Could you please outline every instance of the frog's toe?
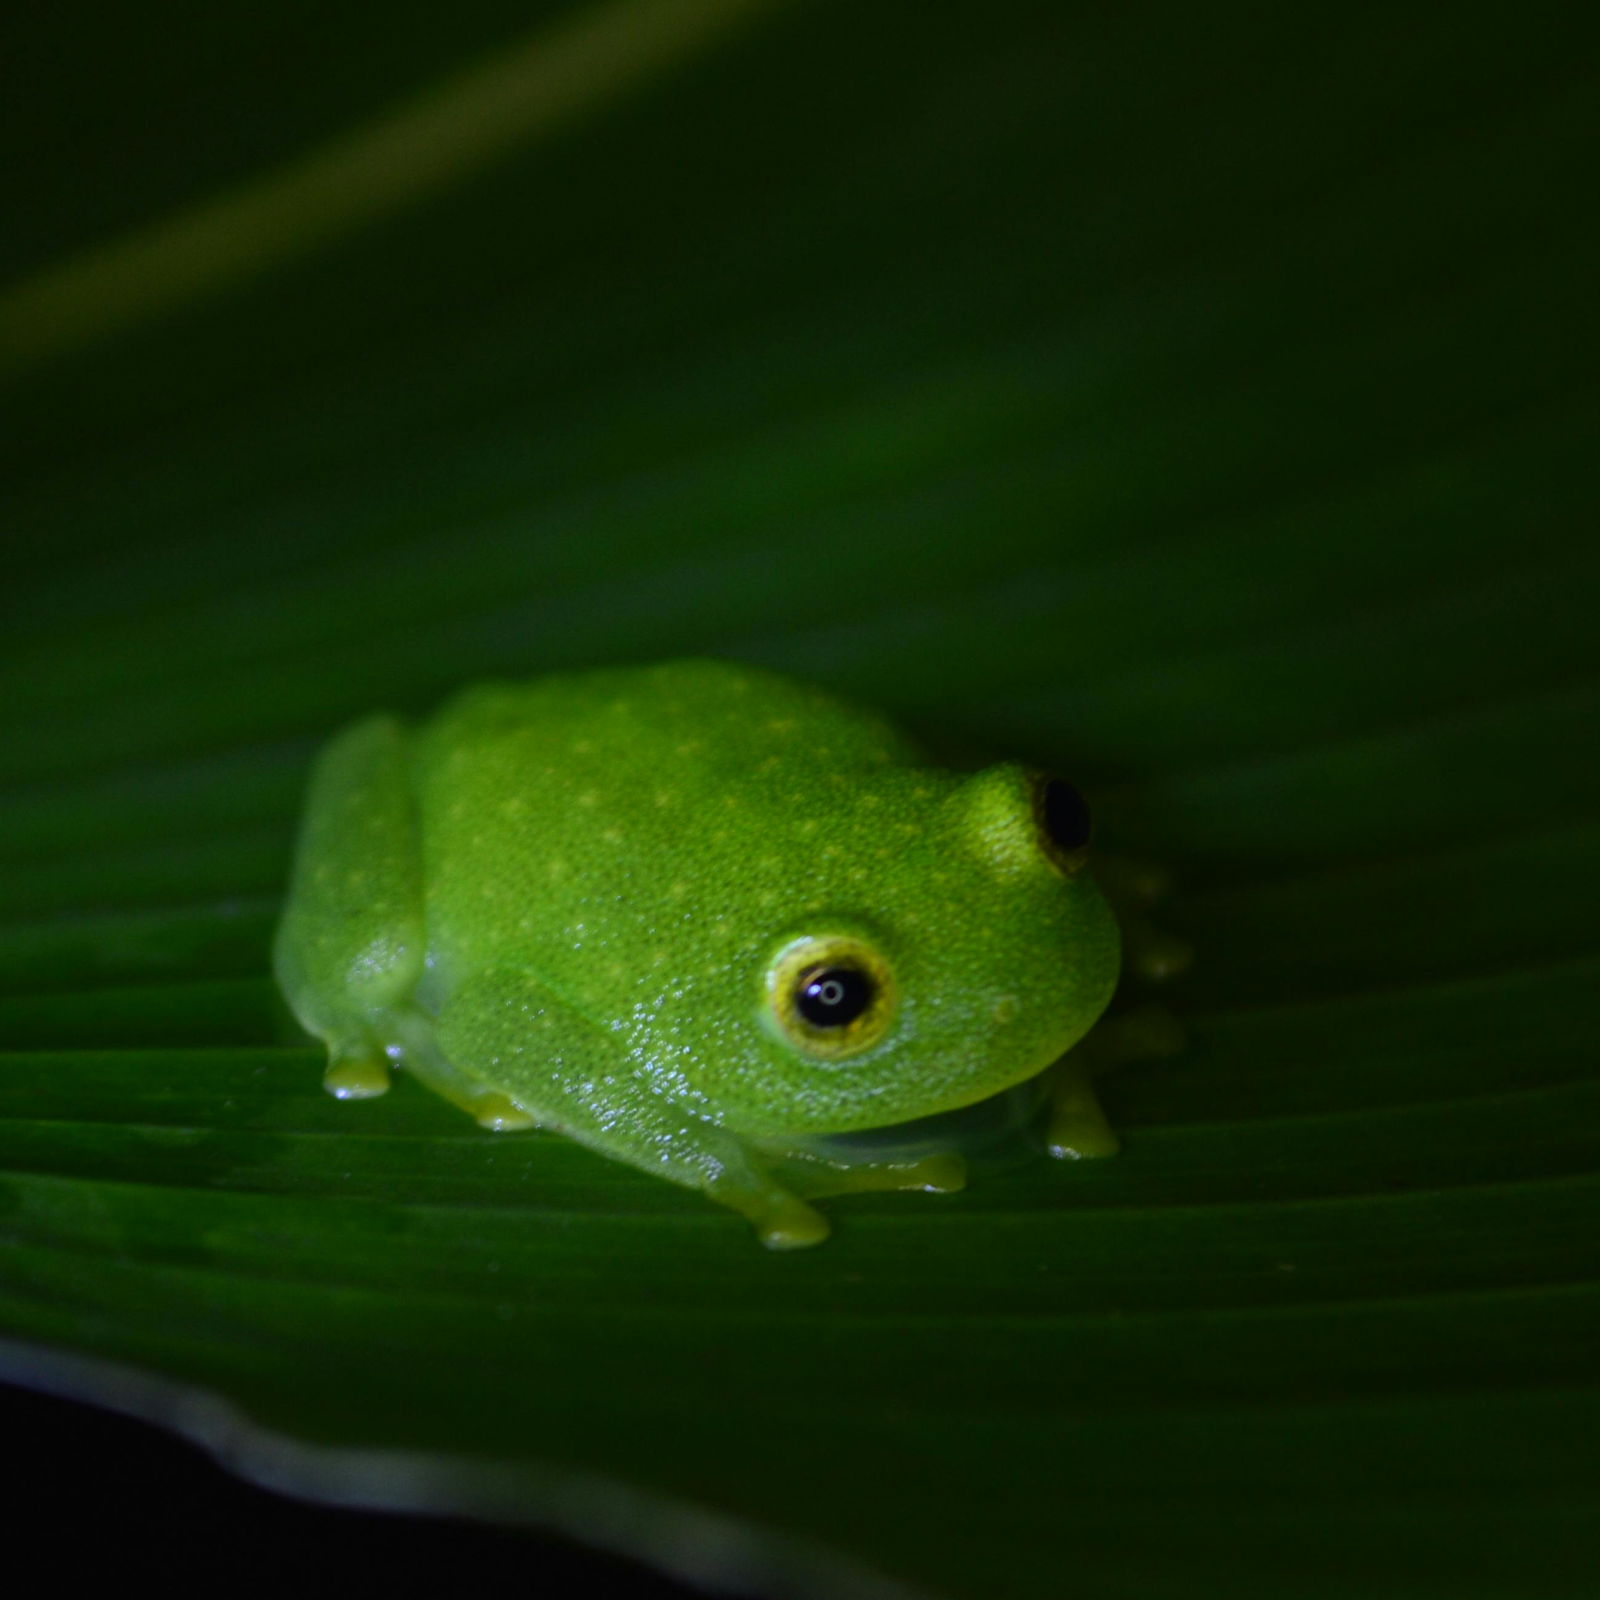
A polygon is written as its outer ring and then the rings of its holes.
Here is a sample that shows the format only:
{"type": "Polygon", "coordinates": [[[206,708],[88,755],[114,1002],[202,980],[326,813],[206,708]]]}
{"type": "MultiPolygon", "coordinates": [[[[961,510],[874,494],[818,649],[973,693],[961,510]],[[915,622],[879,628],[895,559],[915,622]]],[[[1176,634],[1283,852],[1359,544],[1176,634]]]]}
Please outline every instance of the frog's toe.
{"type": "Polygon", "coordinates": [[[363,1099],[377,1097],[387,1092],[390,1086],[390,1077],[387,1060],[382,1053],[369,1047],[348,1049],[332,1046],[329,1053],[329,1062],[323,1077],[323,1086],[328,1093],[339,1099],[363,1099]]]}
{"type": "Polygon", "coordinates": [[[1133,966],[1140,976],[1151,981],[1163,981],[1180,975],[1192,965],[1194,954],[1192,946],[1183,939],[1168,934],[1153,934],[1138,944],[1131,952],[1133,966]]]}
{"type": "Polygon", "coordinates": [[[1054,1158],[1064,1160],[1098,1159],[1117,1154],[1121,1143],[1107,1121],[1094,1092],[1086,1064],[1075,1063],[1069,1056],[1057,1069],[1052,1089],[1047,1138],[1048,1153],[1054,1158]]]}
{"type": "Polygon", "coordinates": [[[1168,897],[1171,891],[1171,876],[1165,869],[1150,862],[1135,861],[1128,864],[1126,877],[1124,883],[1125,891],[1133,898],[1148,905],[1168,897]]]}
{"type": "Polygon", "coordinates": [[[953,1151],[941,1151],[909,1164],[903,1170],[903,1180],[897,1187],[940,1193],[956,1192],[965,1189],[967,1182],[967,1162],[960,1153],[953,1151]]]}
{"type": "Polygon", "coordinates": [[[536,1118],[524,1107],[507,1095],[496,1091],[491,1091],[474,1098],[471,1110],[479,1126],[491,1131],[524,1131],[538,1126],[536,1118]]]}
{"type": "Polygon", "coordinates": [[[788,1250],[808,1247],[820,1243],[828,1237],[830,1230],[829,1224],[821,1212],[799,1200],[791,1197],[787,1202],[776,1205],[762,1216],[753,1218],[762,1244],[770,1250],[788,1250]]]}
{"type": "Polygon", "coordinates": [[[891,1191],[954,1192],[966,1187],[967,1169],[964,1157],[956,1151],[941,1151],[915,1158],[878,1160],[802,1158],[793,1153],[781,1165],[784,1182],[807,1199],[829,1198],[852,1194],[891,1191]]]}
{"type": "Polygon", "coordinates": [[[1120,1149],[1120,1141],[1101,1115],[1058,1113],[1052,1120],[1049,1131],[1047,1148],[1051,1157],[1062,1160],[1102,1159],[1117,1154],[1120,1149]]]}

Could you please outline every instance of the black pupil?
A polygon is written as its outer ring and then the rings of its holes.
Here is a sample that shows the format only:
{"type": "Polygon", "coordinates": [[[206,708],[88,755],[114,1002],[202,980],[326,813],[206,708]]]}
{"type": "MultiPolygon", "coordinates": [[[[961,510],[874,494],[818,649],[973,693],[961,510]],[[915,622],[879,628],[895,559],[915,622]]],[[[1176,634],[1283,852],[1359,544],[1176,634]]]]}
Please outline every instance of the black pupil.
{"type": "Polygon", "coordinates": [[[852,967],[836,966],[812,969],[803,977],[796,1003],[801,1016],[815,1027],[843,1027],[858,1018],[867,1008],[873,998],[873,983],[866,974],[852,967]]]}
{"type": "Polygon", "coordinates": [[[1052,842],[1062,851],[1076,851],[1088,846],[1092,830],[1089,810],[1082,796],[1072,785],[1061,779],[1049,779],[1044,786],[1042,807],[1044,826],[1052,842]]]}

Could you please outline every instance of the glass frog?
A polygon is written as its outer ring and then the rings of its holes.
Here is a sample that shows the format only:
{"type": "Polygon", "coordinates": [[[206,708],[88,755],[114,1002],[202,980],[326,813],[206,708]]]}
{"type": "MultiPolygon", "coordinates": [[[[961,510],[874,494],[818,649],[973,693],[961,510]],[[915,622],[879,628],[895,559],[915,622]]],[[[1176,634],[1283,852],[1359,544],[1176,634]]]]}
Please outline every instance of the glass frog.
{"type": "Polygon", "coordinates": [[[317,760],[274,960],[279,983],[296,1017],[328,1046],[327,1088],[342,1098],[382,1094],[396,1064],[493,1130],[549,1129],[741,1211],[773,1249],[818,1243],[829,1227],[811,1200],[856,1189],[959,1189],[965,1162],[953,1149],[894,1159],[843,1137],[970,1105],[1055,1068],[1054,1154],[1099,1154],[1114,1149],[1076,1045],[1102,1014],[1119,976],[1118,921],[1087,869],[1090,815],[1068,782],[1011,762],[965,776],[929,765],[909,740],[873,713],[766,670],[708,659],[472,687],[419,727],[377,715],[339,733],[317,760]]]}

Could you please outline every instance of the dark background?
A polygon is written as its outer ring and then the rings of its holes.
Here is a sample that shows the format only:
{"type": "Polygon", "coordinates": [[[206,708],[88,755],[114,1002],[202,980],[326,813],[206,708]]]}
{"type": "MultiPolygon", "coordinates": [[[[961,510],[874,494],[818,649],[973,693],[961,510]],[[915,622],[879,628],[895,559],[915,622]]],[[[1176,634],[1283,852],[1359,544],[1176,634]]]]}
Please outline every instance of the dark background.
{"type": "Polygon", "coordinates": [[[643,1566],[565,1542],[453,1519],[361,1512],[307,1503],[261,1490],[228,1474],[204,1452],[158,1428],[99,1409],[6,1385],[0,1387],[0,1423],[14,1464],[7,1493],[8,1558],[15,1573],[49,1573],[52,1585],[158,1583],[177,1595],[217,1592],[349,1597],[430,1596],[465,1590],[487,1597],[603,1592],[648,1600],[667,1600],[704,1593],[643,1566]]]}

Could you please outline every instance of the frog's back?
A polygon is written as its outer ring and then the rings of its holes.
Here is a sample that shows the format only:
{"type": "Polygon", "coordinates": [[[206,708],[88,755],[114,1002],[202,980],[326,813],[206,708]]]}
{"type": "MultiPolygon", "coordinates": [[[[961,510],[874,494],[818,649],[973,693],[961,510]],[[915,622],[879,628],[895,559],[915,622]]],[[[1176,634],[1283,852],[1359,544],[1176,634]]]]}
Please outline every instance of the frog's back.
{"type": "Polygon", "coordinates": [[[592,975],[603,942],[606,963],[629,964],[687,914],[749,873],[753,858],[772,851],[792,817],[825,812],[867,774],[917,762],[915,747],[876,715],[764,670],[713,660],[688,660],[649,667],[554,675],[523,684],[484,684],[457,697],[416,734],[414,775],[423,828],[430,938],[443,960],[452,947],[516,949],[545,976],[579,986],[592,975]]]}
{"type": "Polygon", "coordinates": [[[547,750],[581,757],[604,752],[630,769],[650,758],[675,768],[691,757],[698,767],[746,769],[773,755],[793,769],[813,761],[834,771],[920,761],[920,752],[893,725],[871,712],[766,669],[711,658],[693,658],[649,666],[553,674],[523,683],[485,683],[459,694],[422,730],[418,759],[425,766],[465,748],[503,741],[536,741],[547,750]]]}

